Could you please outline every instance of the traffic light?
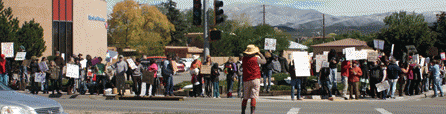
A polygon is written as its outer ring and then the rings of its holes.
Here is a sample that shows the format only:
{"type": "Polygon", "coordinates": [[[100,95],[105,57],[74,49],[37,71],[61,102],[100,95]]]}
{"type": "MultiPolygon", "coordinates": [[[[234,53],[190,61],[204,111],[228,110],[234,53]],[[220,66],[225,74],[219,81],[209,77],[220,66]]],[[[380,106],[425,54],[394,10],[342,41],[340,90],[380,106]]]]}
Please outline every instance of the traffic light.
{"type": "Polygon", "coordinates": [[[221,31],[219,30],[212,30],[214,31],[210,31],[210,37],[211,41],[220,40],[221,38],[221,31]]]}
{"type": "Polygon", "coordinates": [[[220,23],[224,22],[224,20],[223,16],[224,12],[223,9],[221,9],[219,8],[223,6],[223,1],[214,0],[214,15],[215,13],[214,21],[216,25],[220,23]]]}
{"type": "Polygon", "coordinates": [[[193,23],[191,24],[196,25],[198,26],[201,25],[202,21],[201,14],[202,16],[202,9],[201,9],[202,7],[201,0],[193,0],[193,5],[194,3],[193,10],[193,23]]]}

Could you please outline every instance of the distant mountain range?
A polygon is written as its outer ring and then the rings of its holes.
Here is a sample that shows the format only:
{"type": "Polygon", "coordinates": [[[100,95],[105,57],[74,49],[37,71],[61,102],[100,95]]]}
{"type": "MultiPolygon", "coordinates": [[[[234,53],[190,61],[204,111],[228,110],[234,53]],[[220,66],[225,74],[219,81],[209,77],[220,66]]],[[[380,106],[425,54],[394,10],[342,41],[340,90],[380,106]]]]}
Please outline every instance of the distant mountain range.
{"type": "MultiPolygon", "coordinates": [[[[294,33],[298,36],[310,36],[315,35],[318,31],[322,36],[322,24],[323,16],[321,12],[311,9],[300,9],[283,6],[278,6],[270,5],[265,8],[266,12],[266,23],[270,25],[275,26],[283,30],[294,33]]],[[[365,33],[370,33],[375,32],[384,27],[383,19],[387,16],[392,14],[394,12],[389,12],[385,13],[381,13],[361,16],[333,16],[325,13],[325,18],[326,34],[333,32],[339,33],[344,31],[355,30],[361,31],[365,33]]],[[[228,6],[224,6],[225,13],[230,19],[234,16],[242,14],[246,14],[252,21],[251,22],[253,26],[263,23],[263,8],[262,4],[250,3],[252,4],[236,4],[228,6]]],[[[429,23],[435,22],[436,18],[436,13],[441,11],[432,11],[430,12],[421,12],[425,16],[425,20],[429,23]]]]}

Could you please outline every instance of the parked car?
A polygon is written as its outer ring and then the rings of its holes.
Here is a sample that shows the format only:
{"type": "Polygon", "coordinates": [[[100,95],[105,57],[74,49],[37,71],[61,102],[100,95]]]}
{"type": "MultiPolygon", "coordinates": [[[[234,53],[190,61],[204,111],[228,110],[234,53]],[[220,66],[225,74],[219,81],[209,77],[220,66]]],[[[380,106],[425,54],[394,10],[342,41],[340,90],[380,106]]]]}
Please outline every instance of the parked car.
{"type": "Polygon", "coordinates": [[[185,68],[185,64],[183,63],[177,63],[177,66],[178,72],[185,72],[186,71],[185,68]]]}
{"type": "Polygon", "coordinates": [[[64,112],[63,108],[60,103],[59,103],[54,100],[47,98],[35,95],[32,95],[20,93],[13,90],[7,86],[2,83],[0,83],[0,113],[2,114],[6,113],[7,114],[68,114],[64,112]]]}
{"type": "Polygon", "coordinates": [[[189,71],[190,68],[192,63],[194,60],[191,58],[180,58],[179,63],[183,63],[185,67],[185,70],[188,71],[189,71]]]}

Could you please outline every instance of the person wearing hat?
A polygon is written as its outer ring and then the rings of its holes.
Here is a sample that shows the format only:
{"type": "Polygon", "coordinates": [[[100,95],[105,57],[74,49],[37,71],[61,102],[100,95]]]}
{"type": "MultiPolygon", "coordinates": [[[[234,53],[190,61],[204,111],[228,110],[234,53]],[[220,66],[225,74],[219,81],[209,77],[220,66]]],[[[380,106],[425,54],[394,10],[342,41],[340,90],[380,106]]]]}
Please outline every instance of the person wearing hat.
{"type": "Polygon", "coordinates": [[[353,99],[353,94],[355,94],[355,99],[358,100],[359,98],[359,79],[362,75],[362,71],[360,67],[357,65],[359,65],[358,61],[353,61],[353,64],[351,69],[350,70],[350,74],[348,78],[350,94],[350,99],[353,99]]]}
{"type": "Polygon", "coordinates": [[[248,99],[251,99],[251,113],[255,113],[256,100],[259,96],[260,84],[260,80],[261,74],[259,64],[263,64],[267,63],[265,58],[260,52],[258,47],[254,45],[250,44],[244,52],[244,56],[242,62],[243,62],[242,66],[243,70],[243,78],[244,96],[242,102],[242,114],[245,114],[246,107],[247,105],[248,99]]]}
{"type": "MultiPolygon", "coordinates": [[[[194,92],[193,96],[196,97],[201,95],[202,89],[202,81],[201,81],[202,79],[200,73],[199,75],[199,70],[196,69],[200,69],[202,64],[201,60],[200,60],[198,55],[193,55],[193,57],[194,61],[191,64],[190,70],[192,73],[191,72],[192,78],[191,76],[191,81],[193,85],[193,94],[194,92]]],[[[173,62],[172,63],[173,65],[173,62]]]]}
{"type": "Polygon", "coordinates": [[[116,84],[118,92],[118,95],[124,96],[125,90],[124,86],[125,84],[125,75],[128,69],[127,61],[126,63],[123,59],[123,55],[119,55],[118,59],[119,61],[114,64],[113,67],[114,68],[116,69],[115,75],[116,77],[116,84]]]}
{"type": "Polygon", "coordinates": [[[429,70],[431,73],[432,71],[433,77],[432,75],[433,79],[433,84],[434,96],[432,97],[438,97],[438,92],[437,92],[439,89],[440,93],[440,97],[443,97],[444,95],[442,88],[442,79],[440,75],[441,75],[440,67],[439,63],[441,62],[438,60],[434,60],[433,63],[434,64],[429,70]]]}
{"type": "MultiPolygon", "coordinates": [[[[212,85],[211,74],[201,74],[203,77],[205,84],[204,82],[205,93],[207,97],[212,97],[212,85]]],[[[211,57],[212,56],[208,55],[207,54],[206,59],[203,63],[203,65],[210,66],[214,65],[213,64],[211,58],[211,57]]]]}
{"type": "Polygon", "coordinates": [[[5,56],[6,55],[2,54],[0,56],[0,83],[2,83],[6,86],[8,86],[8,81],[9,77],[7,75],[6,68],[5,64],[6,66],[6,61],[5,56]]]}

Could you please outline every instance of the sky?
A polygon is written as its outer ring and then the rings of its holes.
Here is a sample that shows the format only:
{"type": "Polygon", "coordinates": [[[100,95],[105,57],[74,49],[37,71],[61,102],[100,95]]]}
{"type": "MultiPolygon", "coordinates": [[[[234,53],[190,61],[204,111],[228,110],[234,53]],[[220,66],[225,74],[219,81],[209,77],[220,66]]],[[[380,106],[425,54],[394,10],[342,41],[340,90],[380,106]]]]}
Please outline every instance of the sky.
{"type": "MultiPolygon", "coordinates": [[[[337,16],[355,16],[368,15],[378,13],[392,12],[404,10],[410,12],[414,11],[418,13],[430,11],[446,11],[446,0],[220,0],[224,2],[224,6],[222,7],[243,3],[253,3],[269,5],[286,6],[294,8],[303,9],[313,9],[323,13],[332,15],[337,16]]],[[[182,9],[188,9],[192,8],[193,2],[192,0],[172,0],[177,3],[177,8],[182,9]]],[[[166,2],[168,0],[134,0],[140,3],[153,5],[158,4],[162,2],[166,2]]],[[[111,13],[115,4],[124,0],[106,0],[108,5],[107,8],[108,14],[111,13]]],[[[213,0],[208,0],[208,7],[212,6],[213,0]]]]}

